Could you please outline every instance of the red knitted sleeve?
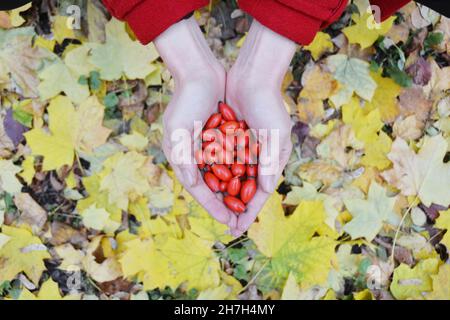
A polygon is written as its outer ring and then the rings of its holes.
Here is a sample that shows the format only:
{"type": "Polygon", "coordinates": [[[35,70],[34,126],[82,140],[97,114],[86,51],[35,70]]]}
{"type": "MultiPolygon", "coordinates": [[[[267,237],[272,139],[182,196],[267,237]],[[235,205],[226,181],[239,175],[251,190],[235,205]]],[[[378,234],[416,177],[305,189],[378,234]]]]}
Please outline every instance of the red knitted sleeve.
{"type": "MultiPolygon", "coordinates": [[[[276,32],[298,43],[305,45],[309,44],[314,38],[317,32],[330,24],[339,18],[349,1],[347,0],[247,0],[239,0],[239,4],[242,9],[254,17],[262,24],[276,32]]],[[[380,6],[383,21],[397,10],[411,0],[373,0],[371,4],[380,6]]]]}
{"type": "Polygon", "coordinates": [[[191,12],[201,7],[205,6],[210,2],[207,0],[103,0],[104,4],[113,16],[128,23],[138,39],[143,43],[147,44],[163,32],[173,24],[180,20],[191,12]]]}

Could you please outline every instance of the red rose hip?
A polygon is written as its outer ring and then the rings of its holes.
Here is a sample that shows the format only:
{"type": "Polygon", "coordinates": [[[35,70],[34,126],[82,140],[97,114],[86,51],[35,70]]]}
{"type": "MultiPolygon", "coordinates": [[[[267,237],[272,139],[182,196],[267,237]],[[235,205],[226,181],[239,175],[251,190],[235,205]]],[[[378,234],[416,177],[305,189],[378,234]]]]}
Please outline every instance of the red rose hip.
{"type": "Polygon", "coordinates": [[[239,123],[235,121],[230,121],[226,122],[219,127],[220,131],[221,131],[225,134],[227,134],[227,131],[233,133],[239,128],[239,123]]]}
{"type": "Polygon", "coordinates": [[[243,203],[247,204],[248,203],[252,200],[256,192],[257,187],[256,185],[256,181],[253,179],[249,179],[244,182],[241,188],[240,197],[243,203]]]}
{"type": "Polygon", "coordinates": [[[215,113],[217,114],[213,114],[208,120],[205,126],[205,129],[217,128],[221,123],[222,119],[222,115],[219,113],[215,113]]]}
{"type": "Polygon", "coordinates": [[[247,176],[250,177],[254,178],[257,177],[258,170],[258,166],[256,165],[248,165],[246,169],[247,176]]]}
{"type": "Polygon", "coordinates": [[[241,182],[239,178],[240,177],[234,177],[236,178],[231,179],[227,187],[227,193],[232,196],[236,196],[239,194],[241,187],[241,182]]]}
{"type": "Polygon", "coordinates": [[[220,104],[219,102],[219,111],[221,114],[224,120],[229,121],[236,121],[236,117],[235,113],[232,108],[225,103],[221,102],[220,104]]]}
{"type": "Polygon", "coordinates": [[[233,163],[231,169],[233,176],[239,176],[239,177],[244,175],[246,171],[246,166],[243,164],[233,163]]]}
{"type": "Polygon", "coordinates": [[[213,174],[210,172],[206,172],[204,176],[204,179],[209,188],[215,193],[219,192],[220,190],[220,182],[218,178],[213,174]]]}
{"type": "Polygon", "coordinates": [[[232,175],[231,171],[228,168],[228,167],[222,164],[214,164],[211,168],[215,176],[221,180],[227,182],[231,180],[233,176],[232,175]]]}
{"type": "Polygon", "coordinates": [[[220,181],[219,188],[220,192],[225,192],[227,191],[228,183],[223,181],[221,183],[220,181]]]}
{"type": "Polygon", "coordinates": [[[242,201],[235,197],[231,196],[227,196],[224,198],[224,202],[227,207],[231,210],[236,213],[243,213],[246,211],[246,207],[244,203],[242,201]]]}

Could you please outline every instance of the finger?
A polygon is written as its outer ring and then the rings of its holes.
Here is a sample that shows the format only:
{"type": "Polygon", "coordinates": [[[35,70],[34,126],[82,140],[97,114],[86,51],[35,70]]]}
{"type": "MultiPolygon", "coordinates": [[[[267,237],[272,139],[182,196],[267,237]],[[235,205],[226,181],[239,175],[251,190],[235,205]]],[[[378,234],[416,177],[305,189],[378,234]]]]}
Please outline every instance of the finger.
{"type": "Polygon", "coordinates": [[[232,228],[234,229],[230,229],[231,235],[236,238],[238,238],[242,236],[243,234],[243,232],[236,228],[232,228]]]}
{"type": "Polygon", "coordinates": [[[258,179],[259,185],[266,193],[271,193],[275,190],[277,181],[276,176],[279,170],[280,160],[280,145],[279,141],[273,141],[276,137],[270,134],[266,141],[262,141],[261,146],[261,152],[259,160],[260,164],[259,166],[258,179]]]}
{"type": "MultiPolygon", "coordinates": [[[[194,186],[198,183],[199,177],[199,171],[194,159],[193,155],[191,155],[187,162],[182,164],[175,164],[172,157],[172,146],[170,141],[168,138],[169,134],[165,134],[163,140],[163,150],[169,162],[174,169],[177,167],[179,174],[177,175],[179,179],[185,186],[190,187],[194,186]]],[[[191,149],[191,151],[193,147],[193,143],[191,149]]]]}
{"type": "Polygon", "coordinates": [[[225,206],[214,194],[202,180],[194,187],[189,187],[185,189],[208,211],[211,216],[221,223],[233,226],[235,226],[237,221],[233,221],[234,215],[231,211],[228,210],[225,206]]]}
{"type": "MultiPolygon", "coordinates": [[[[185,188],[204,209],[215,219],[221,223],[233,226],[235,226],[237,221],[233,221],[234,214],[229,210],[225,206],[216,196],[209,188],[201,178],[197,185],[192,187],[185,185],[187,184],[182,183],[185,188]]],[[[177,176],[180,174],[178,167],[173,167],[174,171],[177,176]]]]}
{"type": "Polygon", "coordinates": [[[241,214],[238,218],[237,226],[237,230],[242,233],[248,230],[255,220],[257,216],[261,210],[264,206],[271,194],[267,193],[260,189],[258,189],[254,197],[247,207],[247,211],[243,214],[241,214]]]}
{"type": "Polygon", "coordinates": [[[228,223],[228,225],[231,231],[237,228],[237,224],[238,220],[237,216],[235,214],[231,214],[230,219],[228,223]]]}
{"type": "Polygon", "coordinates": [[[273,193],[278,185],[278,183],[283,171],[289,160],[292,150],[292,143],[289,139],[286,143],[285,141],[279,154],[275,156],[271,154],[271,139],[269,139],[267,143],[262,145],[262,151],[261,155],[260,160],[263,165],[260,165],[258,174],[259,176],[258,181],[260,186],[265,192],[269,193],[273,193]],[[271,168],[269,174],[267,168],[271,168]]]}

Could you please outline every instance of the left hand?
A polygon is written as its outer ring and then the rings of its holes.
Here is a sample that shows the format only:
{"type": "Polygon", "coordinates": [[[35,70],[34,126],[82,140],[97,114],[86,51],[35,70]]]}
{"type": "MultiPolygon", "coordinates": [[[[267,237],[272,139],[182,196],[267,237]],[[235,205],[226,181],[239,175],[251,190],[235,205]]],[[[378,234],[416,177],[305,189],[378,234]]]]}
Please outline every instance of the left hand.
{"type": "Polygon", "coordinates": [[[292,123],[289,115],[284,105],[281,93],[281,85],[296,49],[295,43],[270,30],[254,20],[244,45],[236,62],[228,74],[226,100],[235,110],[238,117],[246,121],[250,128],[257,130],[268,129],[268,141],[261,141],[261,151],[259,163],[258,182],[258,189],[255,196],[248,205],[247,212],[238,216],[237,227],[231,229],[233,236],[239,236],[248,229],[255,220],[259,212],[275,189],[291,154],[292,148],[291,135],[292,123]],[[275,153],[270,152],[274,146],[275,153]]]}

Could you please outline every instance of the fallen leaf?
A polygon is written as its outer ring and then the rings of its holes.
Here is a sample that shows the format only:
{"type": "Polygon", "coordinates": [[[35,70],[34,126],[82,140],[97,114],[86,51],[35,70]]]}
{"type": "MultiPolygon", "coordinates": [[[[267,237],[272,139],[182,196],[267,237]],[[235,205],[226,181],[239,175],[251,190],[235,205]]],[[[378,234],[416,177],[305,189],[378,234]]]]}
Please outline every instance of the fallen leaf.
{"type": "Polygon", "coordinates": [[[19,193],[14,198],[14,203],[21,213],[19,220],[20,224],[26,224],[32,227],[34,233],[37,233],[42,230],[47,220],[47,213],[29,194],[25,193],[19,193]]]}
{"type": "Polygon", "coordinates": [[[36,286],[38,283],[43,271],[46,270],[43,260],[51,258],[45,246],[44,246],[39,238],[34,236],[28,230],[6,226],[2,226],[2,231],[1,235],[9,237],[9,241],[0,248],[0,262],[2,271],[0,274],[0,282],[13,280],[20,272],[24,272],[36,286]]]}
{"type": "Polygon", "coordinates": [[[382,175],[388,182],[398,188],[404,196],[418,196],[425,205],[429,207],[432,203],[447,207],[450,203],[450,189],[447,187],[450,180],[450,164],[442,162],[447,151],[447,143],[441,135],[433,137],[425,137],[423,145],[417,154],[409,148],[408,144],[401,138],[397,138],[393,144],[392,149],[388,156],[393,164],[393,169],[383,172],[382,175]]]}
{"type": "Polygon", "coordinates": [[[353,240],[362,237],[370,241],[372,241],[382,228],[384,223],[386,222],[393,226],[397,226],[400,221],[399,217],[393,210],[396,199],[387,196],[385,189],[375,182],[373,182],[370,187],[368,194],[367,200],[353,199],[348,199],[344,200],[345,206],[354,218],[344,226],[343,230],[350,234],[353,240]]]}

